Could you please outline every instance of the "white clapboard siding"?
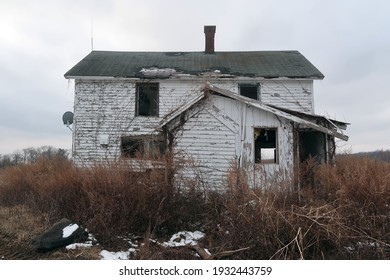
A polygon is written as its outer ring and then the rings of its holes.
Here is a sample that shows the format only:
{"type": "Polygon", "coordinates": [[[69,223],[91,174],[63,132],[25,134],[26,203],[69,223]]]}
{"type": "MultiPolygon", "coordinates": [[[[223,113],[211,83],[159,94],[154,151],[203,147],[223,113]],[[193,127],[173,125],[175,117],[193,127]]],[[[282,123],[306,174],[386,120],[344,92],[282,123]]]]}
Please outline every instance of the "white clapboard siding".
{"type": "Polygon", "coordinates": [[[286,119],[278,117],[271,113],[247,105],[235,100],[221,96],[213,96],[212,99],[213,105],[218,108],[221,115],[226,114],[238,123],[239,128],[237,130],[238,132],[239,142],[236,147],[236,154],[249,174],[255,165],[254,160],[254,128],[277,128],[278,148],[278,158],[279,160],[277,164],[266,164],[262,167],[267,174],[273,174],[284,171],[289,172],[292,170],[293,164],[293,130],[292,123],[286,119]]]}
{"type": "Polygon", "coordinates": [[[185,122],[182,132],[177,140],[175,148],[176,152],[183,155],[188,161],[194,164],[184,169],[184,176],[191,177],[202,175],[205,183],[211,186],[219,185],[228,172],[230,165],[235,158],[236,136],[232,131],[208,112],[203,110],[185,122]]]}
{"type": "MultiPolygon", "coordinates": [[[[159,84],[159,117],[135,117],[136,97],[136,84],[134,80],[76,80],[75,87],[75,94],[73,155],[75,163],[79,165],[90,165],[95,162],[102,162],[120,159],[120,142],[121,136],[130,135],[136,136],[157,133],[158,126],[165,116],[202,94],[202,89],[207,79],[174,79],[150,80],[159,84]],[[101,145],[100,139],[107,139],[107,145],[101,145]]],[[[292,132],[292,124],[270,113],[249,107],[241,102],[220,96],[211,96],[211,102],[204,109],[190,118],[184,125],[175,149],[196,166],[185,166],[182,175],[189,177],[201,176],[211,184],[220,184],[226,176],[233,160],[238,157],[244,163],[253,166],[253,150],[254,146],[253,133],[254,127],[278,127],[278,136],[279,164],[270,164],[265,167],[270,172],[287,169],[292,166],[293,157],[292,132]]],[[[251,78],[247,81],[230,78],[225,80],[211,79],[212,84],[221,88],[229,90],[238,94],[240,83],[258,83],[260,87],[260,100],[264,103],[299,111],[313,113],[313,93],[312,80],[268,80],[251,78]]]]}
{"type": "Polygon", "coordinates": [[[265,81],[261,83],[261,101],[267,104],[274,105],[279,107],[307,113],[314,113],[313,94],[313,82],[308,80],[278,80],[276,81],[265,81]]]}
{"type": "Polygon", "coordinates": [[[74,159],[77,164],[91,164],[96,161],[109,160],[115,160],[119,158],[120,154],[120,137],[124,135],[142,135],[154,133],[163,116],[164,116],[179,106],[186,103],[193,95],[200,94],[200,85],[189,81],[188,82],[165,80],[159,81],[159,117],[135,117],[136,87],[134,81],[118,80],[77,80],[75,84],[74,141],[74,159]],[[99,142],[100,135],[108,135],[109,139],[109,143],[107,147],[102,147],[99,142]]]}
{"type": "Polygon", "coordinates": [[[194,95],[201,95],[201,86],[203,85],[190,80],[186,81],[168,80],[160,80],[159,93],[160,108],[159,114],[160,112],[160,117],[163,117],[181,105],[184,104],[193,98],[194,95]]]}
{"type": "Polygon", "coordinates": [[[314,113],[313,80],[294,80],[290,79],[282,80],[278,80],[250,79],[251,80],[227,81],[223,82],[217,81],[209,81],[214,86],[234,92],[239,94],[239,84],[260,84],[260,101],[272,105],[297,111],[308,113],[314,113]]]}
{"type": "Polygon", "coordinates": [[[119,154],[119,144],[120,134],[129,129],[129,124],[134,115],[135,107],[135,88],[134,84],[122,81],[118,82],[99,80],[101,81],[76,81],[75,88],[74,134],[74,161],[80,165],[89,165],[95,162],[106,160],[112,160],[117,158],[119,154]],[[107,148],[101,146],[99,142],[100,135],[108,135],[109,145],[107,148]]]}

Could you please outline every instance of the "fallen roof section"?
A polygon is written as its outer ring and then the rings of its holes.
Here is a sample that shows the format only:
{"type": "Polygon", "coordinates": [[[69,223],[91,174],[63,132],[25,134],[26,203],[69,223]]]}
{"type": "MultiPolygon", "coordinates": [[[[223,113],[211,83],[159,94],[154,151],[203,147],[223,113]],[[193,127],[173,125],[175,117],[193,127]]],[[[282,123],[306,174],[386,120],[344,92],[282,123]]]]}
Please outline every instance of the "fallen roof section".
{"type": "Polygon", "coordinates": [[[288,113],[313,122],[321,122],[325,123],[326,122],[337,129],[344,130],[346,130],[347,126],[351,124],[350,123],[344,122],[337,120],[331,119],[324,116],[313,114],[309,114],[304,112],[300,112],[272,105],[267,105],[269,106],[288,113]]]}

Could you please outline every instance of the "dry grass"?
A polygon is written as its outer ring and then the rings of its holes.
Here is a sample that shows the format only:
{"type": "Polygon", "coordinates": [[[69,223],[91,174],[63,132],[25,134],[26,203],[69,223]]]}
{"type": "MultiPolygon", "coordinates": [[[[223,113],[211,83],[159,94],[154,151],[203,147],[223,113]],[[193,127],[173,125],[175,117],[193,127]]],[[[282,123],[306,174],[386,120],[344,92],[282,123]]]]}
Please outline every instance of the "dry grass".
{"type": "Polygon", "coordinates": [[[128,233],[144,234],[150,227],[155,235],[172,233],[192,223],[197,223],[204,199],[202,195],[193,190],[188,190],[184,193],[180,192],[172,187],[171,177],[167,175],[167,169],[155,169],[142,172],[136,172],[130,168],[122,165],[108,166],[99,165],[87,169],[77,168],[67,161],[57,159],[53,160],[43,159],[34,164],[11,167],[4,171],[2,175],[3,184],[0,188],[0,205],[10,207],[17,205],[22,205],[44,215],[47,223],[51,224],[65,217],[73,220],[94,232],[101,243],[114,249],[116,245],[116,236],[128,233]]]}
{"type": "MultiPolygon", "coordinates": [[[[274,187],[253,190],[248,188],[243,171],[233,168],[227,179],[227,193],[211,192],[194,188],[180,191],[174,188],[175,166],[168,162],[169,169],[155,169],[137,173],[129,167],[107,165],[84,169],[74,167],[70,162],[58,159],[41,160],[34,164],[11,167],[3,171],[0,189],[0,205],[7,211],[1,214],[3,220],[8,214],[9,225],[1,227],[2,232],[16,234],[18,243],[25,243],[36,233],[64,217],[72,219],[90,230],[105,248],[114,250],[124,246],[115,237],[131,233],[143,236],[145,245],[136,257],[140,259],[189,259],[194,257],[194,253],[184,249],[163,250],[149,241],[150,238],[169,237],[172,233],[182,230],[203,230],[206,234],[202,246],[208,249],[213,255],[231,259],[390,259],[390,246],[390,164],[367,159],[344,156],[339,158],[336,166],[326,165],[309,165],[310,174],[300,192],[296,192],[290,182],[277,181],[274,187]],[[35,231],[28,231],[19,223],[23,220],[35,224],[35,231]],[[37,214],[32,217],[24,216],[30,211],[37,214]],[[28,212],[16,210],[23,209],[28,212]]],[[[83,251],[76,252],[68,258],[96,258],[96,251],[88,255],[83,251]]]]}
{"type": "Polygon", "coordinates": [[[13,207],[0,207],[0,258],[9,259],[28,259],[33,260],[37,259],[76,260],[89,260],[100,259],[100,253],[101,249],[97,246],[89,248],[85,248],[72,250],[68,250],[64,248],[50,252],[42,253],[36,252],[30,242],[49,227],[49,225],[44,214],[33,212],[29,209],[23,206],[15,206],[13,207]]]}

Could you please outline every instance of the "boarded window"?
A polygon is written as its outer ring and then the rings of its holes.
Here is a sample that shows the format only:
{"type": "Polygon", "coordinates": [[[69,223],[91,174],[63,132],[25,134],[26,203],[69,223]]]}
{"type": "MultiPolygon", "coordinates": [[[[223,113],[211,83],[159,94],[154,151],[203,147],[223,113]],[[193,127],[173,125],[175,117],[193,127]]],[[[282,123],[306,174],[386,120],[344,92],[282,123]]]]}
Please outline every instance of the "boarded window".
{"type": "Polygon", "coordinates": [[[277,128],[255,128],[254,131],[255,155],[255,163],[278,163],[277,135],[277,128]]]}
{"type": "Polygon", "coordinates": [[[241,84],[239,87],[240,91],[240,95],[247,97],[252,99],[259,100],[259,85],[257,84],[241,84]]]}
{"type": "Polygon", "coordinates": [[[122,136],[121,139],[121,153],[123,157],[135,158],[139,157],[151,159],[157,159],[161,157],[165,153],[166,149],[166,141],[161,137],[154,137],[126,136],[122,136]]]}
{"type": "Polygon", "coordinates": [[[137,90],[136,111],[136,115],[141,116],[158,116],[159,98],[159,87],[158,83],[138,83],[137,86],[137,90]]]}

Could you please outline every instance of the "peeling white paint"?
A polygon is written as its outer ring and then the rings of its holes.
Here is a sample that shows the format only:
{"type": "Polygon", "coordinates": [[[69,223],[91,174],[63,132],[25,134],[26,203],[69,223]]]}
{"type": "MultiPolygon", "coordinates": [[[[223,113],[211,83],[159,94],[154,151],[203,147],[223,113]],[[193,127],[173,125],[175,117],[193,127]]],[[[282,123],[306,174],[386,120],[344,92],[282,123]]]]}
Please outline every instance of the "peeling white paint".
{"type": "MultiPolygon", "coordinates": [[[[257,127],[278,128],[278,141],[279,163],[264,165],[265,172],[269,174],[291,170],[293,163],[293,126],[290,122],[274,114],[229,98],[215,95],[207,98],[208,102],[203,102],[203,93],[201,90],[209,77],[179,77],[175,69],[167,68],[143,68],[140,73],[151,78],[159,77],[162,79],[152,79],[154,83],[159,83],[159,116],[155,117],[136,116],[136,79],[123,79],[75,80],[75,96],[73,154],[75,163],[79,165],[90,165],[95,162],[113,161],[120,159],[120,136],[136,136],[156,134],[161,125],[168,125],[180,114],[192,110],[183,126],[174,148],[188,163],[184,168],[181,175],[194,178],[201,177],[214,186],[224,180],[233,160],[239,159],[243,167],[247,168],[248,172],[254,171],[258,168],[254,163],[254,147],[253,130],[257,127]],[[193,108],[201,101],[203,108],[193,108]]],[[[260,84],[260,98],[263,103],[308,113],[313,113],[313,81],[284,79],[266,80],[262,78],[219,78],[220,70],[214,70],[215,80],[211,81],[214,85],[238,94],[240,83],[255,82],[260,84]]],[[[258,181],[254,175],[253,180],[258,181]]]]}

